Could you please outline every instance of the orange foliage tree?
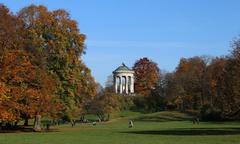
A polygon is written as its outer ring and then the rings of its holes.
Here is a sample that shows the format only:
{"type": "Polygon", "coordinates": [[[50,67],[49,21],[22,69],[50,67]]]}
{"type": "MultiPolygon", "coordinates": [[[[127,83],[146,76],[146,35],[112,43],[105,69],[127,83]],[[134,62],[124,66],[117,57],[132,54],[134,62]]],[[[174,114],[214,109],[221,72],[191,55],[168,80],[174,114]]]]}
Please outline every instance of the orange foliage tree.
{"type": "Polygon", "coordinates": [[[175,76],[177,83],[177,94],[178,98],[180,98],[183,103],[182,104],[182,109],[199,109],[204,103],[204,91],[203,93],[204,74],[206,67],[206,65],[204,61],[201,57],[194,57],[188,59],[182,58],[177,68],[176,69],[175,76]]]}
{"type": "Polygon", "coordinates": [[[33,118],[36,114],[40,114],[53,115],[52,110],[57,109],[58,105],[54,98],[55,87],[54,80],[45,70],[33,65],[31,62],[30,57],[27,53],[22,50],[12,50],[5,53],[0,66],[1,69],[0,74],[1,82],[5,83],[7,87],[3,94],[6,95],[5,101],[1,103],[2,108],[3,107],[14,116],[9,119],[2,117],[2,119],[11,120],[19,120],[24,117],[33,118]]]}
{"type": "Polygon", "coordinates": [[[149,96],[152,90],[156,88],[159,82],[160,78],[160,74],[159,69],[156,63],[152,61],[145,57],[146,58],[142,58],[136,61],[133,67],[133,69],[135,73],[135,92],[144,96],[149,96]]]}
{"type": "Polygon", "coordinates": [[[69,13],[61,9],[53,11],[49,11],[45,6],[39,6],[32,5],[21,9],[17,16],[24,22],[24,27],[27,33],[26,39],[27,43],[27,50],[31,52],[37,59],[33,62],[38,64],[45,63],[47,70],[55,76],[57,83],[57,88],[56,95],[58,95],[63,105],[62,116],[70,120],[74,118],[78,118],[85,105],[96,93],[96,85],[94,79],[91,74],[91,71],[87,67],[81,60],[81,55],[84,54],[85,48],[84,44],[85,36],[78,30],[77,22],[71,19],[69,13]]]}
{"type": "Polygon", "coordinates": [[[1,18],[0,23],[0,94],[0,122],[6,122],[17,121],[23,119],[33,118],[36,114],[47,115],[52,116],[57,114],[61,107],[55,98],[54,91],[55,93],[56,87],[55,80],[52,75],[48,72],[43,64],[36,63],[37,59],[38,59],[29,48],[29,44],[27,40],[27,34],[24,28],[24,24],[21,19],[14,15],[4,6],[0,4],[0,14],[1,18]]]}
{"type": "Polygon", "coordinates": [[[216,57],[218,58],[214,58],[208,66],[207,65],[205,76],[207,86],[206,91],[207,89],[207,94],[205,95],[207,100],[207,103],[212,106],[216,106],[219,105],[219,101],[221,101],[221,99],[219,97],[220,88],[219,85],[221,80],[224,73],[225,65],[226,67],[227,59],[225,58],[220,58],[216,57]]]}

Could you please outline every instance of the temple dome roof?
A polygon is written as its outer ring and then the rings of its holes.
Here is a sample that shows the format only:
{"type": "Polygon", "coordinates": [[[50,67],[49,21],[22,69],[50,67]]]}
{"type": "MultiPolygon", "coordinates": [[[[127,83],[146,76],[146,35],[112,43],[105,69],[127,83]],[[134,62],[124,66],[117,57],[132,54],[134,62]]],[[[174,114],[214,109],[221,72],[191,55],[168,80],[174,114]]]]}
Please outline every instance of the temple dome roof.
{"type": "Polygon", "coordinates": [[[122,64],[121,66],[120,66],[115,70],[112,72],[128,72],[126,71],[132,72],[132,70],[123,63],[122,64]]]}

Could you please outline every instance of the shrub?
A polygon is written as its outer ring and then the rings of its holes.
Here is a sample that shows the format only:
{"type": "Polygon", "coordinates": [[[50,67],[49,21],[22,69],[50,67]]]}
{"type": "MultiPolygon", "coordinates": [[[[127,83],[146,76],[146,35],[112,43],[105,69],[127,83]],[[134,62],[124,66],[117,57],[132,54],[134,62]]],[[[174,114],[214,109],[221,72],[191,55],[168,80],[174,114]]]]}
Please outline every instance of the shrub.
{"type": "Polygon", "coordinates": [[[134,105],[133,110],[142,112],[146,112],[147,107],[146,104],[146,100],[144,96],[135,96],[133,100],[134,105]]]}
{"type": "Polygon", "coordinates": [[[200,115],[202,120],[207,121],[219,121],[223,120],[221,115],[221,111],[218,109],[210,105],[204,105],[201,109],[200,115]]]}
{"type": "Polygon", "coordinates": [[[120,110],[129,110],[133,108],[134,106],[133,99],[135,99],[131,96],[118,96],[118,97],[120,104],[120,110]]]}

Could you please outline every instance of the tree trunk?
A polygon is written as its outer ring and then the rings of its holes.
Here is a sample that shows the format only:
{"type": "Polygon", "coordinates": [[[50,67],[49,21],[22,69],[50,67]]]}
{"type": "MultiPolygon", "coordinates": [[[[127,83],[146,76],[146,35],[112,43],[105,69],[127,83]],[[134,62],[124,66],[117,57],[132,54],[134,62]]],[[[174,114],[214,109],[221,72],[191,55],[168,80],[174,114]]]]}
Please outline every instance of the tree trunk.
{"type": "Polygon", "coordinates": [[[108,112],[107,117],[107,121],[111,120],[110,119],[110,114],[108,112]]]}
{"type": "Polygon", "coordinates": [[[29,125],[28,120],[28,119],[27,116],[24,120],[24,126],[28,126],[29,125]]]}
{"type": "Polygon", "coordinates": [[[16,128],[19,121],[15,121],[17,122],[14,122],[14,127],[16,128]]]}
{"type": "Polygon", "coordinates": [[[37,114],[35,117],[34,124],[34,129],[33,127],[34,131],[39,132],[41,131],[41,115],[37,114]]]}

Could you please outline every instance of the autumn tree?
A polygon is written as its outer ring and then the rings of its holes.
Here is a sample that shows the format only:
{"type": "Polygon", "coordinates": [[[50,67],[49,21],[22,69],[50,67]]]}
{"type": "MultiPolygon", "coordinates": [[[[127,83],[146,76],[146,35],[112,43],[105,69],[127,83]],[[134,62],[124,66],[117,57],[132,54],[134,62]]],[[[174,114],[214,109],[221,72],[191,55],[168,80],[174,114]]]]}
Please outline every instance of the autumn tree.
{"type": "Polygon", "coordinates": [[[69,118],[67,119],[72,119],[79,116],[81,109],[82,111],[83,106],[82,104],[88,101],[94,96],[96,92],[95,87],[96,85],[90,71],[82,61],[80,57],[85,51],[84,41],[85,39],[85,35],[81,34],[77,26],[76,21],[72,20],[69,15],[66,11],[61,9],[53,11],[48,11],[47,7],[31,5],[22,9],[18,14],[18,16],[24,23],[24,27],[27,32],[28,51],[32,52],[35,57],[40,58],[34,62],[41,65],[45,64],[49,72],[55,75],[57,82],[58,80],[56,96],[57,94],[61,100],[64,107],[63,116],[69,118]]]}
{"type": "MultiPolygon", "coordinates": [[[[22,48],[24,43],[23,42],[23,36],[22,34],[24,33],[21,21],[15,16],[10,12],[8,8],[1,4],[0,7],[0,14],[1,18],[0,23],[0,73],[3,73],[3,63],[5,59],[7,54],[9,51],[18,50],[22,48]]],[[[0,105],[1,109],[0,120],[4,122],[5,121],[15,121],[18,116],[15,112],[15,108],[13,107],[6,106],[6,104],[10,104],[12,99],[9,95],[10,90],[9,86],[5,83],[4,79],[0,78],[1,100],[0,105]]],[[[3,76],[2,74],[1,77],[3,76]]]]}
{"type": "MultiPolygon", "coordinates": [[[[54,80],[47,72],[47,71],[36,66],[31,63],[30,57],[27,53],[22,50],[13,50],[9,51],[4,55],[3,60],[0,66],[1,70],[0,73],[1,77],[1,81],[8,87],[8,91],[4,93],[8,96],[7,100],[3,103],[1,105],[13,113],[15,122],[22,119],[20,118],[26,118],[24,119],[33,118],[37,115],[43,115],[47,116],[54,115],[58,112],[52,112],[57,109],[58,105],[54,96],[55,88],[54,80]]],[[[60,104],[59,107],[60,109],[60,104]]]]}
{"type": "Polygon", "coordinates": [[[26,124],[28,119],[41,115],[53,117],[60,115],[69,119],[79,116],[81,110],[85,108],[85,105],[91,101],[96,94],[96,84],[90,70],[81,60],[81,56],[85,50],[84,42],[85,36],[79,32],[76,22],[70,18],[69,14],[65,10],[48,11],[46,7],[42,6],[36,6],[32,5],[24,8],[18,12],[17,16],[12,14],[5,6],[0,5],[0,14],[1,18],[0,23],[0,89],[1,93],[0,98],[0,102],[1,112],[0,117],[1,121],[17,121],[21,119],[26,119],[26,124]]]}
{"type": "Polygon", "coordinates": [[[177,83],[176,89],[178,93],[177,94],[177,101],[182,102],[182,109],[199,109],[204,103],[204,79],[203,77],[205,72],[206,66],[205,62],[200,58],[202,57],[195,57],[187,59],[183,58],[181,59],[179,64],[176,69],[175,76],[177,83]]]}
{"type": "Polygon", "coordinates": [[[207,85],[206,89],[207,93],[206,92],[205,96],[207,100],[207,104],[211,105],[212,106],[216,106],[219,102],[219,90],[220,92],[219,85],[221,80],[224,72],[227,60],[226,58],[222,57],[218,58],[217,56],[216,58],[212,59],[211,63],[207,66],[205,75],[204,76],[206,85],[207,85]]]}
{"type": "Polygon", "coordinates": [[[233,49],[231,54],[228,58],[225,65],[222,76],[218,83],[217,84],[219,100],[218,106],[221,110],[224,117],[227,118],[239,118],[240,116],[240,111],[239,107],[240,103],[240,72],[239,74],[240,68],[240,40],[238,39],[233,42],[233,49]]]}
{"type": "Polygon", "coordinates": [[[9,90],[8,89],[4,83],[2,81],[0,84],[0,120],[4,122],[7,121],[14,121],[16,119],[14,111],[11,111],[13,110],[9,107],[6,107],[4,104],[8,103],[10,99],[10,98],[7,94],[9,90]]]}
{"type": "Polygon", "coordinates": [[[141,95],[148,96],[150,95],[151,91],[155,89],[159,83],[160,74],[159,69],[156,63],[149,59],[145,57],[146,58],[142,58],[136,61],[133,67],[133,69],[135,73],[135,92],[141,95]]]}
{"type": "Polygon", "coordinates": [[[0,18],[1,16],[0,23],[0,57],[2,57],[2,56],[6,50],[17,49],[23,45],[23,39],[24,39],[22,34],[24,33],[23,26],[22,28],[22,23],[17,17],[13,15],[7,7],[1,4],[0,5],[0,18]]]}

